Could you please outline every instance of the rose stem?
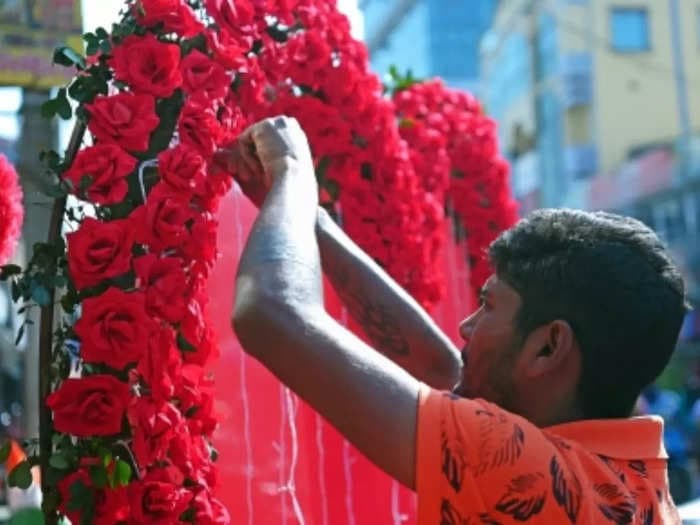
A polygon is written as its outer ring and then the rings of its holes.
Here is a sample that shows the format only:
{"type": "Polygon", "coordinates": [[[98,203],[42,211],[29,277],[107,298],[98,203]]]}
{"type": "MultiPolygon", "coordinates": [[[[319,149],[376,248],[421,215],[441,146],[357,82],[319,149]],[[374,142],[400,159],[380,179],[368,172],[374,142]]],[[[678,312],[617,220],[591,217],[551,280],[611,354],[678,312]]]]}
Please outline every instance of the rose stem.
{"type": "MultiPolygon", "coordinates": [[[[39,362],[40,394],[39,405],[39,457],[41,473],[41,485],[43,497],[42,508],[46,525],[56,525],[58,517],[54,503],[56,498],[47,497],[55,487],[51,487],[48,482],[48,471],[49,461],[52,451],[52,436],[53,432],[51,412],[45,404],[45,399],[51,392],[51,382],[50,371],[52,356],[54,321],[54,296],[48,305],[42,307],[40,321],[39,362]]],[[[55,246],[61,235],[61,228],[66,205],[66,197],[62,196],[54,200],[48,235],[48,243],[55,246]]],[[[86,122],[78,118],[74,128],[65,155],[65,160],[68,165],[72,163],[82,143],[86,128],[86,122]]],[[[55,288],[51,294],[55,296],[55,288]]]]}

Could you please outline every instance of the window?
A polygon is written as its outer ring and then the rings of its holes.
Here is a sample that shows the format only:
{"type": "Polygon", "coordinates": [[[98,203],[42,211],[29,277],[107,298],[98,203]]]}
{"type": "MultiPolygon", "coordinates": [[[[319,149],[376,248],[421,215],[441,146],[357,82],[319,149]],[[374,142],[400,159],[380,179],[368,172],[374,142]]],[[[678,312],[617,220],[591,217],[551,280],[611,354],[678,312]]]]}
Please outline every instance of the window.
{"type": "Polygon", "coordinates": [[[611,8],[611,39],[612,47],[615,51],[622,52],[633,52],[648,51],[650,47],[648,11],[644,8],[611,8]]]}

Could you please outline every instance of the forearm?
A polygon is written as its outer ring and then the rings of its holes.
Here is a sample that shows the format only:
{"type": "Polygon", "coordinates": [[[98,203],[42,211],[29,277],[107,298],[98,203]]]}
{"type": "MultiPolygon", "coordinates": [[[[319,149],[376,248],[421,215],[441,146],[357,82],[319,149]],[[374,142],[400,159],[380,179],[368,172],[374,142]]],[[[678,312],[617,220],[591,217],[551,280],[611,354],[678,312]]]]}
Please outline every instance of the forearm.
{"type": "Polygon", "coordinates": [[[319,211],[316,231],[323,269],[350,314],[362,327],[371,345],[417,378],[435,388],[451,390],[458,380],[460,371],[460,363],[458,351],[447,337],[430,317],[427,312],[342,231],[324,211],[319,211]]]}
{"type": "Polygon", "coordinates": [[[320,260],[314,230],[316,218],[317,196],[316,188],[312,186],[313,179],[296,175],[295,170],[300,168],[295,164],[291,164],[288,173],[275,177],[275,181],[253,226],[239,264],[237,279],[236,310],[248,308],[248,303],[270,299],[288,306],[303,305],[307,307],[322,308],[323,302],[320,260]],[[298,274],[299,268],[305,268],[304,279],[298,274]]]}

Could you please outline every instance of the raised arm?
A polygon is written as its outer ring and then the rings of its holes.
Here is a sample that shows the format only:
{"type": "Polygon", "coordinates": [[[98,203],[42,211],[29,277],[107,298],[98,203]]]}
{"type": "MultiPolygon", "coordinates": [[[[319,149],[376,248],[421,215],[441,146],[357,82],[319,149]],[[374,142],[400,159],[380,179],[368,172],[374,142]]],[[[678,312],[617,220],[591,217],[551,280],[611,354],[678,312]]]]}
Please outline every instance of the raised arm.
{"type": "Polygon", "coordinates": [[[460,365],[459,352],[422,307],[375,262],[347,236],[325,211],[320,210],[316,229],[323,269],[353,319],[359,323],[374,348],[378,350],[420,380],[437,389],[451,390],[459,380],[460,365]]]}
{"type": "MultiPolygon", "coordinates": [[[[373,347],[406,370],[416,378],[437,389],[452,389],[459,379],[461,363],[457,349],[416,301],[342,231],[322,208],[318,208],[316,231],[323,269],[351,316],[362,328],[373,347]]],[[[219,159],[224,168],[235,172],[239,183],[246,194],[257,206],[261,205],[270,188],[271,179],[264,171],[256,157],[250,153],[245,144],[239,143],[219,153],[219,159]]]]}
{"type": "Polygon", "coordinates": [[[278,118],[256,125],[241,138],[244,143],[253,141],[272,184],[243,252],[237,276],[233,326],[244,348],[319,412],[370,459],[403,484],[414,488],[417,407],[419,384],[411,375],[372,349],[332,319],[323,309],[321,267],[315,232],[318,200],[316,183],[305,137],[295,120],[278,118]]]}

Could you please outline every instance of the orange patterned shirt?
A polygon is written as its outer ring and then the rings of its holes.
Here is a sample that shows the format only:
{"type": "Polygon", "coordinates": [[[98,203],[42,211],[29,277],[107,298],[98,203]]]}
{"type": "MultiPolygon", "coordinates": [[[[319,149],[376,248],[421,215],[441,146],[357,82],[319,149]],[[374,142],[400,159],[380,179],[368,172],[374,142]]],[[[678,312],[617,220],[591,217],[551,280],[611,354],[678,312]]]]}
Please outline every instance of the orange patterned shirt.
{"type": "Polygon", "coordinates": [[[666,467],[667,458],[663,443],[663,423],[660,418],[648,417],[613,420],[588,420],[541,429],[524,419],[485,401],[464,399],[422,386],[419,401],[416,464],[416,488],[418,496],[418,525],[583,524],[642,525],[681,524],[669,492],[666,467]]]}

